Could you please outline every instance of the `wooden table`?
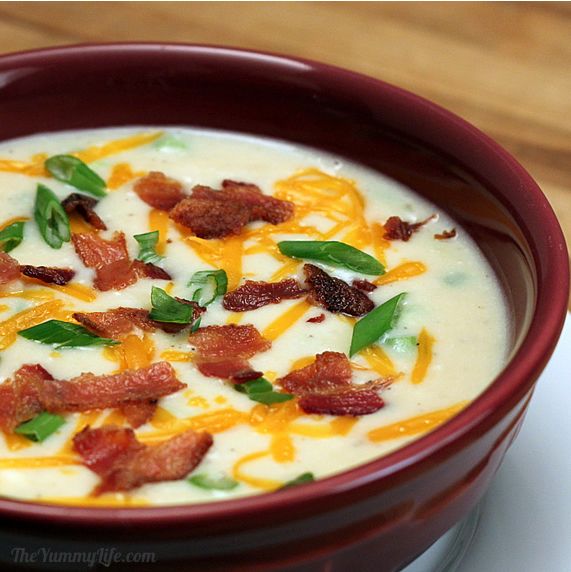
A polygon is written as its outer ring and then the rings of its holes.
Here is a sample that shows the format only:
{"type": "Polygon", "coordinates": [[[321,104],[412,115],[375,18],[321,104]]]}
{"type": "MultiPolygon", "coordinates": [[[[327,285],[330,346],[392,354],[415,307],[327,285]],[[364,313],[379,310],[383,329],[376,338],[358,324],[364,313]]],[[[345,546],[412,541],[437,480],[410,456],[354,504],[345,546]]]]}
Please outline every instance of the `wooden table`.
{"type": "Polygon", "coordinates": [[[150,40],[222,44],[280,52],[307,57],[360,71],[406,88],[447,107],[475,124],[510,150],[539,182],[557,213],[569,242],[571,238],[571,40],[571,4],[559,3],[283,3],[105,2],[1,2],[0,7],[0,52],[82,42],[150,40]]]}

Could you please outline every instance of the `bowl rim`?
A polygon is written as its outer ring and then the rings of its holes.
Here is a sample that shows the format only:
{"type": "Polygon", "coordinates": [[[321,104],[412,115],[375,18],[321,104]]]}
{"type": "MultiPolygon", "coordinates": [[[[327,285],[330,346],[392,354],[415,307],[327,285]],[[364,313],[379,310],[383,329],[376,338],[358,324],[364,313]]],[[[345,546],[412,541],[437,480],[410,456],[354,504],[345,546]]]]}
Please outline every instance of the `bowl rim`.
{"type": "Polygon", "coordinates": [[[194,504],[147,507],[106,507],[74,506],[4,498],[0,498],[0,514],[19,519],[66,524],[112,527],[129,525],[142,527],[181,523],[197,525],[284,510],[292,511],[304,505],[338,497],[384,479],[393,479],[438,453],[444,454],[478,426],[509,410],[529,391],[554,350],[566,317],[569,288],[569,263],[564,236],[553,210],[537,184],[518,161],[494,140],[462,118],[429,100],[386,82],[361,73],[308,59],[270,52],[207,44],[193,44],[162,42],[108,42],[76,44],[15,52],[0,55],[0,73],[26,65],[36,60],[41,68],[47,58],[52,63],[83,55],[104,58],[127,51],[134,57],[141,58],[158,52],[184,54],[188,56],[224,57],[254,63],[262,58],[270,65],[303,66],[319,77],[334,77],[362,85],[374,86],[402,100],[404,104],[427,116],[436,116],[480,149],[491,161],[508,170],[519,179],[521,193],[525,193],[537,206],[539,214],[535,223],[543,232],[537,234],[526,233],[526,239],[550,240],[549,256],[539,262],[536,249],[532,249],[535,269],[540,264],[544,270],[538,275],[535,308],[521,345],[487,389],[457,415],[429,433],[386,455],[335,475],[317,480],[304,486],[274,493],[258,494],[235,499],[194,504]],[[560,286],[552,291],[548,287],[554,284],[560,286]]]}

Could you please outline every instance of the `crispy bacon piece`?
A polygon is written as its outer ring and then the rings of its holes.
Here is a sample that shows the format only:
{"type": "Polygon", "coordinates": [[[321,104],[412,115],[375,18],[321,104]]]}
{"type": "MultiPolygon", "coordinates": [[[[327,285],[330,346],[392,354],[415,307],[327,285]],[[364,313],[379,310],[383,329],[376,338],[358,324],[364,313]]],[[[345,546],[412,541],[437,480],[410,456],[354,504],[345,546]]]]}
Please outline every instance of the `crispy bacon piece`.
{"type": "Polygon", "coordinates": [[[361,316],[371,311],[374,307],[374,303],[362,292],[356,288],[352,287],[342,280],[328,275],[325,271],[312,264],[305,264],[303,268],[306,278],[305,282],[310,290],[308,301],[313,304],[324,308],[334,313],[341,313],[353,316],[361,316]]]}
{"type": "Polygon", "coordinates": [[[365,279],[356,279],[352,281],[352,285],[353,287],[363,291],[369,293],[375,290],[376,290],[377,286],[369,281],[365,279]]]}
{"type": "Polygon", "coordinates": [[[73,438],[74,449],[82,458],[85,465],[103,479],[93,492],[95,496],[112,491],[127,491],[147,483],[160,482],[182,479],[199,464],[213,443],[212,436],[207,433],[188,430],[157,445],[144,445],[138,441],[132,429],[120,428],[112,425],[94,429],[87,427],[73,438]]]}
{"type": "Polygon", "coordinates": [[[435,215],[432,215],[424,220],[417,223],[411,223],[404,221],[399,216],[393,216],[389,217],[383,226],[384,228],[384,238],[388,240],[397,240],[408,241],[413,234],[435,217],[435,215]]]}
{"type": "Polygon", "coordinates": [[[434,234],[434,238],[438,240],[444,240],[453,238],[457,236],[457,232],[455,228],[450,229],[452,230],[444,230],[440,233],[434,234]]]}
{"type": "Polygon", "coordinates": [[[65,199],[61,203],[68,216],[76,213],[86,222],[96,229],[99,230],[107,230],[107,227],[103,221],[94,210],[95,206],[99,203],[96,199],[77,193],[72,193],[65,199]]]}
{"type": "Polygon", "coordinates": [[[75,250],[86,267],[95,269],[96,275],[94,283],[96,288],[102,291],[123,289],[135,282],[138,277],[136,267],[130,260],[125,239],[124,232],[115,232],[111,240],[106,240],[95,234],[83,233],[71,235],[75,250]]]}
{"type": "Polygon", "coordinates": [[[327,351],[317,355],[315,361],[307,366],[293,371],[278,381],[287,392],[297,395],[302,395],[312,393],[320,393],[329,392],[350,387],[352,374],[349,361],[345,354],[337,352],[327,351]]]}
{"type": "Polygon", "coordinates": [[[120,307],[100,312],[91,312],[87,313],[75,312],[72,317],[88,329],[101,336],[113,338],[130,333],[134,328],[139,328],[145,331],[153,331],[156,327],[155,323],[148,317],[148,311],[144,309],[120,307]]]}
{"type": "Polygon", "coordinates": [[[75,271],[69,268],[61,268],[41,266],[24,265],[20,265],[20,269],[21,273],[28,277],[36,279],[46,283],[58,285],[66,285],[75,275],[75,271]]]}
{"type": "Polygon", "coordinates": [[[137,260],[132,264],[134,264],[138,277],[145,278],[167,280],[171,280],[171,275],[167,271],[160,267],[150,262],[146,263],[137,260]]]}
{"type": "Polygon", "coordinates": [[[12,381],[7,381],[0,385],[0,428],[7,433],[12,432],[19,424],[32,418],[43,410],[37,386],[54,379],[42,366],[37,365],[24,365],[17,370],[12,381]]]}
{"type": "Polygon", "coordinates": [[[0,285],[9,283],[16,280],[20,277],[20,268],[18,262],[8,254],[0,251],[0,285]]]}
{"type": "Polygon", "coordinates": [[[273,304],[278,303],[285,299],[297,299],[307,293],[295,279],[288,279],[275,283],[271,283],[260,281],[247,281],[235,290],[226,294],[223,299],[223,307],[228,310],[238,312],[253,310],[269,304],[273,304]]]}
{"type": "Polygon", "coordinates": [[[186,197],[181,183],[171,178],[167,177],[164,173],[153,171],[136,182],[134,186],[134,190],[139,197],[150,206],[158,210],[169,211],[178,203],[186,197]]]}
{"type": "Polygon", "coordinates": [[[133,428],[137,428],[143,425],[152,419],[157,408],[157,400],[150,400],[148,401],[135,401],[127,403],[120,408],[121,413],[124,415],[127,421],[133,428]]]}
{"type": "Polygon", "coordinates": [[[206,239],[217,238],[239,233],[244,226],[249,222],[249,209],[240,203],[201,199],[190,197],[180,202],[170,213],[169,217],[179,224],[191,229],[196,236],[206,239]]]}
{"type": "Polygon", "coordinates": [[[170,213],[170,217],[176,222],[191,229],[196,236],[207,239],[217,238],[239,233],[246,223],[261,220],[274,224],[284,222],[293,216],[294,207],[292,203],[263,194],[256,185],[228,180],[224,180],[222,184],[222,190],[216,190],[206,186],[198,185],[193,188],[191,196],[178,203],[170,213]]]}
{"type": "Polygon", "coordinates": [[[10,431],[20,423],[43,411],[55,413],[68,412],[80,412],[89,410],[120,407],[135,402],[147,402],[175,392],[185,387],[177,378],[171,365],[166,362],[159,362],[148,367],[112,375],[97,375],[86,373],[67,381],[56,380],[44,369],[38,365],[24,365],[16,372],[13,380],[0,385],[0,427],[6,431],[10,431]]]}
{"type": "Polygon", "coordinates": [[[257,185],[225,179],[222,183],[223,192],[229,192],[229,199],[236,199],[245,204],[251,209],[251,221],[256,220],[262,220],[275,225],[289,220],[294,215],[294,206],[291,202],[282,200],[263,194],[261,190],[257,185]]]}
{"type": "Polygon", "coordinates": [[[354,385],[351,381],[352,374],[349,361],[345,354],[327,351],[316,356],[316,360],[311,364],[303,368],[293,371],[277,381],[286,391],[299,397],[299,405],[304,412],[311,413],[337,415],[351,415],[356,416],[372,413],[383,407],[384,403],[378,392],[387,382],[378,380],[361,385],[354,385]]]}
{"type": "Polygon", "coordinates": [[[128,252],[124,232],[115,232],[111,240],[106,240],[95,234],[82,233],[71,235],[75,250],[86,267],[94,269],[96,274],[94,282],[95,287],[102,291],[123,289],[137,281],[138,278],[147,278],[170,279],[170,275],[161,268],[149,263],[146,264],[137,260],[131,262],[128,252]]]}
{"type": "Polygon", "coordinates": [[[306,322],[311,323],[320,323],[324,321],[326,317],[325,314],[322,313],[318,315],[310,318],[306,320],[306,322]]]}
{"type": "Polygon", "coordinates": [[[336,393],[326,394],[309,394],[304,396],[299,399],[299,405],[305,413],[316,414],[343,415],[356,416],[366,415],[376,412],[384,406],[384,402],[378,393],[379,390],[354,388],[353,389],[336,393]]]}
{"type": "Polygon", "coordinates": [[[217,377],[234,380],[239,383],[259,377],[259,372],[255,372],[250,366],[247,359],[259,352],[267,351],[272,343],[263,338],[253,325],[233,325],[210,326],[199,329],[190,335],[189,342],[196,348],[197,352],[195,363],[201,373],[209,377],[217,377]]]}
{"type": "MultiPolygon", "coordinates": [[[[87,313],[77,312],[73,314],[73,318],[79,322],[84,326],[95,333],[104,337],[116,338],[129,333],[137,328],[147,331],[153,331],[158,328],[169,333],[176,333],[189,325],[185,324],[178,324],[155,321],[149,318],[149,311],[138,308],[119,307],[100,312],[91,312],[87,313]]],[[[193,307],[192,323],[206,310],[193,301],[190,301],[177,297],[176,299],[193,307]]]]}

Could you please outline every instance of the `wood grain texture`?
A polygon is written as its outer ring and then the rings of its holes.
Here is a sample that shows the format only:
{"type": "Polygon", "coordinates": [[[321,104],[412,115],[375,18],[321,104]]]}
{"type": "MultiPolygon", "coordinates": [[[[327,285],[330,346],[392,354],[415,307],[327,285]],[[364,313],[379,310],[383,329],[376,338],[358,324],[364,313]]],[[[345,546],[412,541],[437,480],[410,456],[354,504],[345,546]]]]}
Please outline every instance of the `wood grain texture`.
{"type": "Polygon", "coordinates": [[[242,2],[1,2],[0,7],[0,52],[82,42],[151,40],[220,44],[274,51],[307,57],[363,72],[411,90],[448,108],[470,121],[504,145],[533,175],[549,198],[570,242],[571,236],[571,41],[571,4],[555,2],[519,3],[442,3],[342,2],[336,3],[242,2]]]}

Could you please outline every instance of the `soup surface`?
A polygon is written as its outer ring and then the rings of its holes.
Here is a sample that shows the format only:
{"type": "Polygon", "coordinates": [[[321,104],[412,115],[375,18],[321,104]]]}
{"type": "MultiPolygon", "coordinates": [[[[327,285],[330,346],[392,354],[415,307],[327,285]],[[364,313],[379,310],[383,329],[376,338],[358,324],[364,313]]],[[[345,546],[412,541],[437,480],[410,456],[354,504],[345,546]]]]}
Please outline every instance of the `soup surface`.
{"type": "Polygon", "coordinates": [[[143,506],[200,502],[274,491],[289,483],[321,478],[377,458],[423,435],[461,410],[490,384],[505,362],[509,332],[506,306],[493,272],[469,236],[439,209],[385,176],[313,149],[228,133],[187,129],[124,128],[39,135],[0,144],[1,225],[0,244],[8,253],[0,266],[0,426],[0,494],[6,497],[71,504],[143,506]]]}

